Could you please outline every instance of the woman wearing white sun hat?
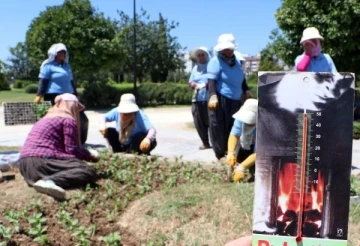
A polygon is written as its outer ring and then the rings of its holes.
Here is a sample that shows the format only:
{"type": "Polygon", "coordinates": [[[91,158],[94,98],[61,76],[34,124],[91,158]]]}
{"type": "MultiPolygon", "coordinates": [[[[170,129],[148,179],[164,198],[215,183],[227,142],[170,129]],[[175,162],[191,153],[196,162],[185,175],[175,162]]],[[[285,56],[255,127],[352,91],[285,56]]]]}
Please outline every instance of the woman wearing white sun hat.
{"type": "Polygon", "coordinates": [[[304,30],[300,43],[303,46],[304,52],[303,54],[298,56],[295,60],[295,66],[297,71],[318,72],[329,72],[336,73],[337,71],[336,67],[330,55],[321,53],[321,42],[324,38],[320,34],[318,30],[314,27],[309,27],[304,30]]]}
{"type": "Polygon", "coordinates": [[[120,101],[119,106],[104,114],[101,120],[100,129],[101,134],[106,138],[111,146],[114,153],[120,152],[124,152],[128,153],[135,152],[139,154],[149,154],[156,147],[157,143],[155,138],[156,132],[155,128],[152,125],[145,113],[141,110],[139,108],[135,101],[134,95],[129,93],[130,94],[122,94],[120,101]],[[106,128],[106,122],[116,122],[116,128],[106,128]]]}
{"type": "Polygon", "coordinates": [[[244,170],[252,167],[255,163],[256,154],[255,153],[256,128],[258,105],[258,100],[254,99],[247,99],[238,112],[233,115],[234,123],[229,136],[228,143],[228,149],[227,162],[230,167],[234,167],[236,163],[241,163],[235,168],[234,175],[234,182],[238,182],[245,177],[244,170]]]}
{"type": "Polygon", "coordinates": [[[218,39],[217,44],[214,48],[214,51],[218,53],[209,61],[207,69],[209,96],[209,100],[208,104],[209,112],[210,137],[213,149],[218,160],[219,160],[225,157],[227,150],[227,140],[229,136],[234,119],[232,117],[233,114],[238,111],[241,106],[244,92],[242,86],[245,76],[239,60],[235,58],[234,51],[237,47],[234,36],[231,34],[221,34],[218,39]]]}
{"type": "Polygon", "coordinates": [[[189,85],[194,91],[194,96],[192,102],[192,113],[195,127],[202,142],[202,146],[200,146],[200,150],[202,150],[210,148],[209,137],[209,120],[207,104],[208,98],[208,92],[207,85],[208,81],[207,76],[207,64],[211,57],[209,52],[206,47],[201,47],[194,49],[191,53],[192,58],[197,61],[196,65],[193,68],[189,80],[189,85]]]}

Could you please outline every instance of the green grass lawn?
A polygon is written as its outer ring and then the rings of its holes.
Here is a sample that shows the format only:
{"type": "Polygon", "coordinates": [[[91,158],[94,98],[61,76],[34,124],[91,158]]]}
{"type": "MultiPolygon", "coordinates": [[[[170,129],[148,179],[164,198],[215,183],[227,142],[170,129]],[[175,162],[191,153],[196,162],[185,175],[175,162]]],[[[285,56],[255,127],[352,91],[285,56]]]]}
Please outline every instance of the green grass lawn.
{"type": "Polygon", "coordinates": [[[13,89],[10,91],[0,91],[0,104],[2,104],[4,102],[28,102],[33,101],[34,97],[35,99],[35,94],[31,94],[25,93],[24,89],[13,89]]]}
{"type": "MultiPolygon", "coordinates": [[[[36,94],[33,94],[25,93],[25,91],[22,87],[22,89],[13,89],[10,91],[0,91],[0,105],[5,102],[31,102],[35,98],[36,94]]],[[[80,94],[83,92],[83,88],[77,88],[78,93],[80,94]]]]}

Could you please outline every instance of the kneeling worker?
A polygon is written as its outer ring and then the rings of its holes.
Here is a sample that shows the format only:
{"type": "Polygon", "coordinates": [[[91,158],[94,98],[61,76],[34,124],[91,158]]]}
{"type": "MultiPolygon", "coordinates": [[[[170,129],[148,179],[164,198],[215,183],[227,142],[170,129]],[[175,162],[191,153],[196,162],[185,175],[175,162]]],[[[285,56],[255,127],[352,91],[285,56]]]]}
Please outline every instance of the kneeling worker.
{"type": "Polygon", "coordinates": [[[251,168],[255,163],[256,155],[255,153],[256,127],[258,104],[258,101],[255,99],[247,99],[244,104],[237,113],[236,112],[233,116],[235,120],[228,140],[228,150],[227,161],[229,166],[231,170],[235,167],[233,179],[234,179],[234,182],[238,182],[245,177],[245,170],[251,168]],[[236,163],[240,163],[239,165],[235,166],[236,163]]]}

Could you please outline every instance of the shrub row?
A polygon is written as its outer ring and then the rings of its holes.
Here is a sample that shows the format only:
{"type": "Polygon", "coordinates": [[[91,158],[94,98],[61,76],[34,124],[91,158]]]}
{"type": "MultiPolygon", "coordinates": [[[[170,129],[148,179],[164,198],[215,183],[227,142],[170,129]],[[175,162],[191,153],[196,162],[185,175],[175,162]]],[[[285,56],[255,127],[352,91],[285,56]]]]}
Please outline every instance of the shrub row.
{"type": "MultiPolygon", "coordinates": [[[[192,91],[186,84],[164,83],[142,83],[137,89],[137,103],[141,106],[171,105],[186,105],[191,104],[192,91]]],[[[105,84],[101,82],[94,82],[96,83],[86,84],[83,92],[81,96],[81,101],[88,107],[107,107],[117,105],[119,102],[121,95],[127,93],[133,93],[133,85],[128,83],[124,84],[105,84]]]]}
{"type": "Polygon", "coordinates": [[[35,84],[39,83],[37,81],[25,80],[15,80],[14,85],[13,83],[13,88],[19,89],[24,88],[25,88],[29,85],[31,84],[35,84]]]}

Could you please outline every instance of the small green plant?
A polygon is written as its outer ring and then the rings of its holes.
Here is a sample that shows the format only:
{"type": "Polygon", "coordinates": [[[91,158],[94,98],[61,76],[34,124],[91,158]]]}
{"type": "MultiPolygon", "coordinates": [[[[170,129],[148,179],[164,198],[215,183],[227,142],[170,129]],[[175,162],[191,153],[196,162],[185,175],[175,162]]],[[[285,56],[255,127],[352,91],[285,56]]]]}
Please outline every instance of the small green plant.
{"type": "Polygon", "coordinates": [[[91,245],[91,241],[89,240],[88,236],[91,235],[92,231],[91,230],[87,230],[84,226],[79,226],[81,227],[76,228],[74,233],[71,235],[76,238],[75,239],[77,243],[76,245],[81,246],[86,246],[91,245]]]}
{"type": "Polygon", "coordinates": [[[11,228],[7,227],[4,226],[0,224],[0,235],[4,238],[6,242],[10,241],[12,236],[12,232],[11,228]]]}
{"type": "Polygon", "coordinates": [[[50,107],[51,107],[50,104],[34,104],[34,106],[33,106],[36,117],[36,119],[37,121],[41,119],[42,117],[46,115],[50,107]]]}
{"type": "Polygon", "coordinates": [[[115,232],[114,233],[110,233],[110,234],[106,236],[101,239],[107,246],[120,246],[121,244],[121,237],[119,233],[115,232]]]}

